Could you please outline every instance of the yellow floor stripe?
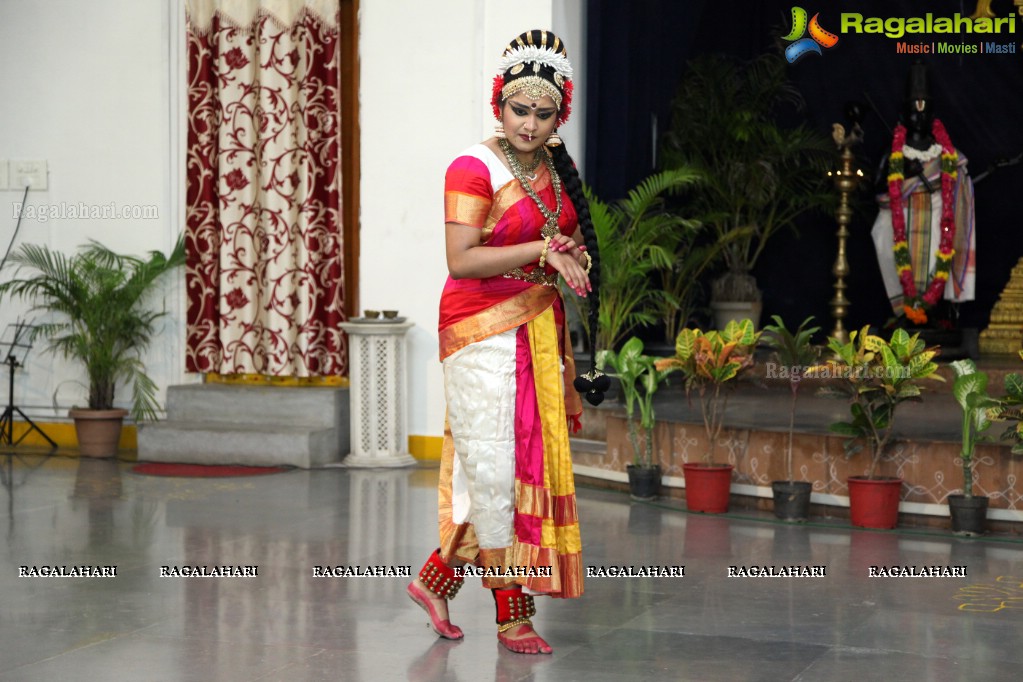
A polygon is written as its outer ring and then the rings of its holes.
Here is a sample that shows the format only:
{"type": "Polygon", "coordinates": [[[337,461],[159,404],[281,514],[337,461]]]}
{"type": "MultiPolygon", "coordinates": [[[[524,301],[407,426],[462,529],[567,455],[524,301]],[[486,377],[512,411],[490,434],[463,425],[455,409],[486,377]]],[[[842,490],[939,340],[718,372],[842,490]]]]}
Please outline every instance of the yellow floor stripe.
{"type": "MultiPolygon", "coordinates": [[[[440,461],[443,438],[439,436],[411,435],[407,438],[409,453],[418,460],[429,461],[440,461]]],[[[55,441],[60,449],[77,449],[77,439],[73,423],[62,422],[40,422],[35,422],[43,432],[55,441]]],[[[36,447],[47,447],[49,443],[34,429],[18,442],[29,429],[25,422],[15,421],[13,427],[13,439],[21,445],[36,447]]],[[[119,450],[137,450],[137,428],[133,425],[124,425],[119,444],[119,450]]]]}

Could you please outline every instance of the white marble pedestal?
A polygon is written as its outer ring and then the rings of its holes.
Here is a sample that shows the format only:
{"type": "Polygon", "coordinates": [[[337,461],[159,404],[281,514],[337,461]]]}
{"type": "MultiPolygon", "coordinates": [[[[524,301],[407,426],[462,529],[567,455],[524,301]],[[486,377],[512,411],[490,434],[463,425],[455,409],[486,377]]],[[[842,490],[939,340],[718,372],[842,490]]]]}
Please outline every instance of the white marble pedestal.
{"type": "Polygon", "coordinates": [[[407,379],[405,336],[414,323],[367,322],[350,321],[339,325],[349,336],[350,378],[351,453],[343,460],[343,465],[349,467],[402,467],[415,465],[416,461],[407,451],[408,436],[406,391],[407,379]]]}

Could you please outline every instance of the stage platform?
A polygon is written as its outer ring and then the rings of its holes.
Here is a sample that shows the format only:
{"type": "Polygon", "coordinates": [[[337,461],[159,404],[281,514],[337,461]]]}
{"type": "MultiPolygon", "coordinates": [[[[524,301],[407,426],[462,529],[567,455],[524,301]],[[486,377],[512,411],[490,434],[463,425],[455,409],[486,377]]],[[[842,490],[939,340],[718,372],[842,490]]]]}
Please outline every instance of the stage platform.
{"type": "MultiPolygon", "coordinates": [[[[961,412],[951,393],[952,369],[944,364],[939,371],[946,381],[927,381],[922,401],[902,404],[896,416],[895,439],[880,468],[880,475],[901,477],[904,481],[899,523],[944,527],[948,525],[947,495],[961,493],[961,412]]],[[[771,481],[786,479],[784,464],[791,398],[787,380],[769,378],[763,363],[736,384],[728,404],[723,432],[715,447],[714,460],[734,464],[732,491],[734,506],[739,509],[771,509],[771,481]]],[[[829,433],[829,424],[849,417],[848,401],[819,394],[827,380],[805,380],[800,388],[794,425],[793,459],[796,479],[813,482],[813,514],[824,517],[848,517],[847,476],[864,475],[870,463],[867,449],[847,461],[842,438],[829,433]]],[[[655,456],[663,471],[663,495],[684,498],[683,463],[701,460],[708,447],[698,401],[687,399],[678,375],[655,396],[655,456]]],[[[601,407],[585,409],[583,430],[572,446],[576,474],[591,481],[621,487],[627,484],[626,465],[633,462],[623,406],[612,395],[601,407]]],[[[990,497],[989,528],[1000,531],[1023,532],[1023,459],[1011,455],[1007,443],[992,442],[979,445],[975,457],[975,493],[990,497]]],[[[1006,374],[1023,371],[1023,363],[1010,357],[981,358],[977,366],[990,375],[990,392],[1000,395],[1006,374]]],[[[997,437],[1005,427],[997,423],[987,434],[997,437]]]]}

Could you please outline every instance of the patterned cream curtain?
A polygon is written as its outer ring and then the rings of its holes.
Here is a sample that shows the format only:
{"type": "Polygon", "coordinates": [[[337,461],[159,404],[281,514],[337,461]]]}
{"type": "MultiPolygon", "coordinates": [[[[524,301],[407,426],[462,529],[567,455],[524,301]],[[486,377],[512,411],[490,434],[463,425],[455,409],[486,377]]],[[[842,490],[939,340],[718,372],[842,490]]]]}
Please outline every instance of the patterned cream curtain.
{"type": "Polygon", "coordinates": [[[347,374],[346,340],[337,324],[346,318],[343,306],[343,250],[340,202],[339,0],[188,0],[188,120],[186,237],[187,245],[187,371],[307,377],[347,374]]]}

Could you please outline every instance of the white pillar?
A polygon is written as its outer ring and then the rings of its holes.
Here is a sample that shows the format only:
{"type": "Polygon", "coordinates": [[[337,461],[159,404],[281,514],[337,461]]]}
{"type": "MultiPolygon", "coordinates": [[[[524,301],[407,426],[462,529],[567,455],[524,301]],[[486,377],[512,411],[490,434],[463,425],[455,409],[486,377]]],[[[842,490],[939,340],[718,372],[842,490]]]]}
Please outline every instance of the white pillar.
{"type": "Polygon", "coordinates": [[[405,335],[414,324],[410,322],[395,323],[382,322],[349,322],[339,324],[349,335],[351,452],[342,462],[349,467],[399,467],[415,465],[416,461],[407,451],[408,436],[406,391],[407,381],[407,369],[405,335]]]}

